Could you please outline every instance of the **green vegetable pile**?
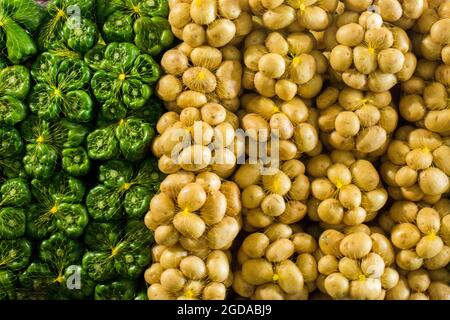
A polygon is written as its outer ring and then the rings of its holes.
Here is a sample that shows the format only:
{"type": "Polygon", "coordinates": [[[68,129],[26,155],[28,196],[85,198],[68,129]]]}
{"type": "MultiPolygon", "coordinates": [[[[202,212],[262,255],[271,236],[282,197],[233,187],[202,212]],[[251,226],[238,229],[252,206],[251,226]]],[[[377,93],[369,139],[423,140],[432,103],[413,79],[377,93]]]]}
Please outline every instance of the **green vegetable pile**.
{"type": "Polygon", "coordinates": [[[0,299],[146,299],[145,286],[140,279],[151,258],[148,248],[154,238],[144,225],[143,219],[164,175],[158,169],[157,161],[150,156],[150,145],[155,133],[154,127],[163,110],[162,105],[153,95],[154,86],[161,72],[155,56],[171,46],[173,38],[167,18],[168,5],[166,0],[149,1],[133,0],[52,0],[41,6],[31,0],[0,0],[0,291],[0,299]]]}

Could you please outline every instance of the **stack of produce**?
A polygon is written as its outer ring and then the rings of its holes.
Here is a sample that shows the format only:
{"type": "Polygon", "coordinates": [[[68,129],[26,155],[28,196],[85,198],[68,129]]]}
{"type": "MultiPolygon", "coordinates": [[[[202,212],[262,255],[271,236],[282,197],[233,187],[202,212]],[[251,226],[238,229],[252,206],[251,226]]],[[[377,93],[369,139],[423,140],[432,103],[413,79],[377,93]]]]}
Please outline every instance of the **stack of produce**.
{"type": "Polygon", "coordinates": [[[387,293],[387,298],[394,299],[450,299],[450,291],[448,286],[449,276],[447,268],[450,261],[449,233],[450,229],[449,217],[450,201],[442,198],[431,207],[427,206],[420,207],[417,203],[410,201],[397,201],[392,204],[388,212],[380,216],[379,222],[381,227],[390,234],[391,242],[398,250],[396,254],[396,262],[399,272],[404,275],[397,286],[387,293]]]}
{"type": "Polygon", "coordinates": [[[450,300],[450,139],[450,1],[439,0],[0,0],[0,299],[187,299],[220,300],[230,298],[261,300],[352,299],[389,300],[450,300]]]}
{"type": "Polygon", "coordinates": [[[420,209],[416,203],[409,201],[398,201],[394,202],[387,213],[380,217],[380,224],[385,231],[390,233],[392,244],[399,250],[396,255],[396,261],[399,268],[408,271],[412,271],[417,270],[423,266],[429,270],[435,270],[446,267],[450,261],[449,232],[450,228],[449,207],[450,203],[448,199],[441,199],[431,207],[424,207],[420,209]]]}
{"type": "Polygon", "coordinates": [[[399,280],[396,286],[386,292],[386,300],[450,300],[450,292],[448,284],[450,275],[448,269],[440,269],[436,272],[419,269],[418,270],[409,272],[404,276],[400,276],[399,280]]]}
{"type": "Polygon", "coordinates": [[[307,29],[313,31],[320,31],[326,29],[328,25],[332,22],[332,16],[338,5],[339,0],[314,0],[310,1],[306,0],[299,0],[295,1],[289,0],[258,0],[254,1],[249,1],[250,7],[253,13],[262,20],[262,25],[269,30],[277,30],[287,28],[298,29],[302,30],[307,29]]]}
{"type": "Polygon", "coordinates": [[[41,7],[28,0],[0,1],[0,26],[7,60],[2,57],[0,73],[0,137],[0,298],[5,299],[124,299],[147,298],[138,293],[143,287],[140,279],[151,258],[148,247],[154,240],[142,220],[164,175],[157,168],[156,160],[149,158],[154,127],[163,109],[160,103],[151,96],[160,74],[160,67],[153,57],[171,44],[172,37],[167,19],[168,5],[166,1],[147,2],[138,0],[133,2],[142,17],[138,18],[122,5],[129,1],[115,1],[96,13],[100,1],[53,0],[41,7]],[[133,37],[124,37],[127,30],[115,31],[99,18],[99,12],[129,21],[133,37]],[[30,34],[38,29],[35,39],[30,34]]]}
{"type": "Polygon", "coordinates": [[[416,57],[411,51],[411,42],[406,32],[402,28],[384,26],[382,17],[376,13],[367,13],[346,17],[337,26],[335,38],[327,39],[332,47],[329,57],[332,75],[354,89],[363,90],[368,90],[379,93],[390,90],[398,81],[406,81],[413,75],[416,65],[416,57]]]}
{"type": "Polygon", "coordinates": [[[433,1],[418,20],[413,29],[416,33],[412,35],[412,40],[417,52],[422,58],[418,61],[417,68],[413,77],[402,85],[403,96],[400,100],[399,109],[400,113],[405,120],[415,123],[419,126],[441,134],[448,135],[450,124],[450,112],[448,106],[448,99],[450,83],[449,75],[450,61],[450,38],[447,31],[450,26],[450,4],[446,1],[433,1]]]}
{"type": "Polygon", "coordinates": [[[158,165],[162,172],[169,174],[161,183],[160,192],[152,198],[145,222],[148,228],[154,232],[156,244],[153,251],[153,263],[146,272],[145,279],[149,285],[148,294],[149,299],[183,298],[188,299],[225,299],[232,280],[230,249],[241,228],[241,212],[240,191],[236,184],[226,180],[235,170],[238,159],[244,154],[243,145],[237,138],[236,130],[239,126],[239,119],[235,113],[238,108],[242,74],[241,55],[236,46],[251,29],[252,25],[251,17],[239,1],[208,1],[174,1],[170,3],[169,21],[173,32],[183,42],[163,55],[161,62],[164,74],[158,82],[156,92],[169,111],[162,116],[156,125],[158,134],[152,145],[153,154],[159,159],[158,165]]]}
{"type": "Polygon", "coordinates": [[[389,141],[389,136],[393,133],[397,126],[398,120],[398,115],[396,110],[392,105],[392,98],[391,93],[387,91],[380,93],[366,92],[346,87],[341,90],[332,87],[328,87],[316,98],[316,105],[320,112],[318,120],[322,141],[331,149],[335,149],[347,151],[357,151],[361,156],[365,157],[369,156],[374,157],[384,153],[389,141]]]}
{"type": "Polygon", "coordinates": [[[307,32],[296,32],[285,35],[279,32],[272,32],[266,35],[254,32],[246,40],[246,47],[244,52],[245,74],[244,89],[253,90],[266,97],[277,97],[285,101],[289,101],[298,95],[303,98],[309,99],[314,97],[320,92],[324,80],[322,76],[327,70],[328,62],[323,54],[316,49],[318,43],[311,33],[307,32]]]}
{"type": "Polygon", "coordinates": [[[394,266],[395,257],[394,249],[389,240],[377,230],[371,229],[366,225],[361,224],[354,227],[343,229],[344,233],[333,229],[328,229],[321,234],[318,241],[321,252],[321,256],[318,262],[318,269],[320,273],[317,283],[318,288],[324,293],[335,299],[355,299],[384,300],[386,291],[396,286],[399,279],[399,275],[394,266]]]}
{"type": "Polygon", "coordinates": [[[153,231],[157,245],[154,249],[154,262],[146,272],[146,280],[150,285],[148,291],[149,299],[186,298],[215,299],[225,299],[227,289],[231,284],[232,275],[230,271],[231,255],[229,250],[241,227],[240,218],[241,205],[239,188],[232,182],[228,181],[222,182],[217,174],[206,172],[197,174],[181,171],[165,178],[161,183],[160,188],[161,192],[153,197],[150,204],[150,210],[145,217],[145,222],[148,228],[153,231]]]}
{"type": "Polygon", "coordinates": [[[372,220],[376,217],[377,213],[386,204],[388,197],[386,190],[382,186],[378,173],[374,167],[369,161],[361,159],[356,160],[351,152],[344,152],[335,150],[331,152],[330,156],[323,154],[313,157],[308,161],[307,168],[307,172],[313,179],[311,182],[311,197],[308,203],[308,212],[310,220],[323,222],[328,225],[337,225],[342,224],[352,226],[358,225],[372,220]]]}
{"type": "Polygon", "coordinates": [[[169,2],[170,6],[169,20],[173,34],[179,39],[188,45],[194,48],[202,45],[207,45],[218,48],[228,45],[236,45],[252,30],[252,18],[248,12],[248,1],[232,0],[209,0],[193,1],[175,0],[169,2]]]}
{"type": "Polygon", "coordinates": [[[313,237],[303,232],[295,225],[291,226],[281,223],[275,223],[260,232],[256,232],[249,235],[244,239],[237,255],[239,266],[233,281],[233,288],[239,296],[261,300],[307,300],[309,293],[315,290],[315,282],[318,275],[317,264],[313,254],[317,247],[317,243],[313,237]]]}
{"type": "Polygon", "coordinates": [[[234,175],[234,180],[242,191],[241,199],[243,208],[244,220],[244,224],[246,231],[252,231],[268,227],[277,222],[289,225],[297,223],[304,218],[307,212],[306,200],[308,199],[310,190],[308,178],[305,175],[305,166],[301,161],[293,159],[283,163],[280,168],[272,168],[263,174],[261,165],[248,163],[241,165],[234,175]]]}
{"type": "Polygon", "coordinates": [[[400,127],[396,133],[396,139],[389,144],[386,155],[386,160],[381,167],[380,170],[384,180],[390,187],[389,189],[391,197],[397,200],[424,201],[428,203],[434,203],[450,190],[450,169],[448,159],[450,155],[450,147],[446,145],[445,140],[438,134],[425,129],[410,127],[400,127]]]}

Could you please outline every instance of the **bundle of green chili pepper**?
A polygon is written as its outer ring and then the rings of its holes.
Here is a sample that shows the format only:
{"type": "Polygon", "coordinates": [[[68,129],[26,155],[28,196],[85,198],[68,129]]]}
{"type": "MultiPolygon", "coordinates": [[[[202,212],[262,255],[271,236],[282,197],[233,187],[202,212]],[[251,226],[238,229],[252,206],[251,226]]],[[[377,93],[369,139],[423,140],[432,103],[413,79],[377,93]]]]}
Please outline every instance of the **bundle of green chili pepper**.
{"type": "Polygon", "coordinates": [[[173,39],[167,19],[168,5],[166,0],[150,1],[124,0],[52,0],[40,6],[31,0],[0,0],[0,116],[0,299],[142,299],[145,285],[141,279],[143,271],[150,261],[149,245],[154,240],[142,221],[152,196],[156,193],[163,178],[155,160],[150,157],[150,146],[157,120],[162,113],[162,105],[153,96],[153,88],[160,75],[160,67],[153,57],[171,45],[173,39]]]}

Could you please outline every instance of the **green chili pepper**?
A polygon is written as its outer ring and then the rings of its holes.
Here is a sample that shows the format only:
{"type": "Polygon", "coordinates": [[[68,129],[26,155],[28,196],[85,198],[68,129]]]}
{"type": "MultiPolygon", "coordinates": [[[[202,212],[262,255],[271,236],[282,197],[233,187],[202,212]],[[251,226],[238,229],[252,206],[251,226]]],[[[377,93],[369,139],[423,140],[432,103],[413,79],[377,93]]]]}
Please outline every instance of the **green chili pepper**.
{"type": "Polygon", "coordinates": [[[120,146],[120,149],[125,158],[131,161],[138,161],[142,159],[149,150],[150,142],[154,135],[154,131],[150,124],[138,118],[131,117],[121,121],[115,129],[115,134],[120,146]]]}
{"type": "Polygon", "coordinates": [[[108,45],[105,51],[105,56],[103,68],[120,74],[125,73],[132,68],[134,62],[139,55],[139,49],[134,45],[130,43],[122,42],[113,42],[108,45]]]}
{"type": "Polygon", "coordinates": [[[86,205],[89,213],[92,218],[96,221],[108,221],[115,220],[119,219],[122,215],[122,207],[120,201],[120,196],[113,190],[108,189],[103,185],[98,185],[90,190],[86,198],[86,205]]]}
{"type": "Polygon", "coordinates": [[[62,147],[67,148],[73,148],[81,146],[84,142],[89,132],[88,128],[80,124],[75,123],[65,120],[67,119],[63,119],[58,122],[58,129],[57,127],[58,132],[61,137],[62,147]]]}
{"type": "Polygon", "coordinates": [[[66,91],[81,89],[87,84],[88,84],[91,78],[91,72],[88,66],[84,61],[77,59],[66,59],[61,62],[58,71],[58,77],[57,75],[58,82],[66,91]]]}
{"type": "Polygon", "coordinates": [[[62,173],[58,173],[52,180],[50,184],[48,189],[51,196],[55,202],[62,203],[81,203],[83,200],[85,191],[85,187],[84,183],[80,180],[76,178],[69,175],[62,173]]]}
{"type": "Polygon", "coordinates": [[[89,221],[88,213],[83,205],[79,204],[73,204],[63,203],[58,207],[58,211],[56,214],[56,225],[60,231],[66,235],[70,238],[76,238],[82,235],[85,228],[89,221]]]}
{"type": "Polygon", "coordinates": [[[63,99],[61,93],[58,89],[53,88],[47,84],[43,83],[37,83],[33,88],[29,98],[29,106],[31,111],[47,121],[51,121],[56,120],[59,116],[62,100],[63,99]]]}
{"type": "Polygon", "coordinates": [[[147,247],[154,242],[154,238],[152,233],[146,226],[143,219],[131,219],[126,222],[125,231],[126,237],[132,241],[136,244],[143,247],[147,247]]]}
{"type": "Polygon", "coordinates": [[[65,267],[75,263],[81,259],[82,255],[82,249],[80,245],[77,241],[69,239],[61,233],[57,233],[52,235],[49,239],[42,241],[39,247],[39,258],[44,262],[51,264],[63,264],[65,267]]]}
{"type": "Polygon", "coordinates": [[[164,112],[164,109],[160,101],[159,101],[155,99],[149,99],[144,107],[138,110],[134,110],[132,114],[132,116],[143,119],[144,120],[150,123],[152,127],[156,127],[156,125],[160,118],[164,112]]]}
{"type": "Polygon", "coordinates": [[[111,160],[100,165],[98,178],[106,187],[111,188],[118,188],[129,182],[132,178],[133,174],[133,169],[132,164],[125,160],[111,160]]]}
{"type": "Polygon", "coordinates": [[[116,276],[116,272],[114,268],[114,260],[111,256],[110,252],[105,252],[86,252],[83,257],[82,262],[82,266],[89,276],[89,277],[95,281],[108,281],[112,279],[116,276]]]}
{"type": "Polygon", "coordinates": [[[134,40],[138,48],[143,51],[153,56],[157,55],[163,50],[170,47],[174,39],[174,37],[171,31],[171,27],[167,19],[159,17],[141,17],[134,22],[133,28],[136,36],[134,40]]]}
{"type": "Polygon", "coordinates": [[[2,170],[3,171],[3,175],[7,178],[27,178],[27,175],[25,171],[22,162],[22,158],[20,157],[14,156],[7,158],[3,159],[2,160],[0,156],[0,171],[2,170]]]}
{"type": "Polygon", "coordinates": [[[9,207],[5,207],[0,209],[0,239],[11,239],[18,238],[24,235],[25,233],[26,222],[26,218],[25,213],[23,209],[9,207]]]}
{"type": "Polygon", "coordinates": [[[141,79],[144,83],[152,84],[156,83],[159,78],[161,74],[161,69],[157,62],[150,56],[146,54],[140,54],[136,59],[132,68],[131,73],[133,77],[141,79]]]}
{"type": "Polygon", "coordinates": [[[140,246],[138,242],[132,242],[130,243],[124,242],[119,244],[116,248],[118,253],[114,260],[114,264],[115,268],[119,275],[128,278],[136,278],[140,276],[144,270],[146,266],[150,263],[150,256],[148,250],[148,248],[140,246]]]}
{"type": "Polygon", "coordinates": [[[142,291],[140,292],[135,296],[134,300],[149,300],[148,297],[147,293],[146,291],[142,291]]]}
{"type": "Polygon", "coordinates": [[[52,83],[56,81],[59,66],[62,60],[61,58],[47,52],[45,52],[38,56],[36,60],[33,64],[31,70],[31,74],[34,79],[38,82],[45,83],[52,83]]]}
{"type": "Polygon", "coordinates": [[[53,175],[56,164],[58,157],[57,152],[54,147],[41,143],[36,144],[28,144],[26,147],[26,154],[23,159],[24,167],[25,171],[30,175],[38,179],[48,179],[53,175]]]}
{"type": "Polygon", "coordinates": [[[53,213],[51,211],[51,207],[48,211],[43,210],[42,206],[33,202],[27,209],[27,218],[26,231],[29,236],[35,239],[41,240],[47,238],[49,235],[54,233],[58,230],[56,224],[56,220],[53,213]]]}
{"type": "Polygon", "coordinates": [[[84,242],[91,250],[104,251],[110,250],[114,245],[118,243],[120,239],[120,234],[117,227],[114,223],[106,223],[92,222],[86,227],[84,235],[84,242]]]}
{"type": "Polygon", "coordinates": [[[24,146],[23,142],[19,133],[15,128],[6,126],[0,126],[0,159],[1,159],[18,155],[22,152],[24,146]]]}
{"type": "Polygon", "coordinates": [[[62,151],[62,166],[65,171],[70,174],[76,176],[84,176],[89,172],[90,168],[90,161],[86,151],[83,147],[78,147],[76,148],[67,148],[62,151]]]}
{"type": "Polygon", "coordinates": [[[80,90],[75,90],[67,93],[65,97],[67,99],[62,106],[64,108],[63,112],[69,120],[77,122],[88,122],[93,119],[94,111],[94,105],[92,100],[88,93],[84,91],[80,90]]]}
{"type": "Polygon", "coordinates": [[[119,144],[111,128],[105,128],[103,129],[98,129],[90,133],[87,137],[87,148],[88,154],[91,159],[100,160],[108,160],[116,157],[119,151],[119,144]]]}
{"type": "Polygon", "coordinates": [[[116,98],[112,98],[101,105],[100,112],[100,116],[105,120],[109,122],[116,121],[117,121],[125,117],[127,113],[127,109],[123,102],[120,100],[116,98]]]}
{"type": "Polygon", "coordinates": [[[90,50],[85,54],[84,59],[84,60],[89,66],[92,69],[96,71],[101,69],[101,65],[104,59],[105,49],[106,51],[106,46],[104,45],[97,44],[90,50]]]}
{"type": "Polygon", "coordinates": [[[32,262],[28,267],[19,277],[19,280],[22,286],[35,290],[44,290],[55,284],[56,281],[54,273],[50,268],[48,264],[36,262],[32,262]]]}
{"type": "Polygon", "coordinates": [[[0,268],[0,300],[2,300],[9,299],[13,294],[13,292],[16,287],[16,278],[14,274],[11,271],[7,270],[1,270],[0,268]]]}
{"type": "Polygon", "coordinates": [[[2,17],[2,21],[1,31],[4,32],[6,39],[6,47],[8,50],[8,59],[14,64],[18,64],[32,56],[37,53],[37,49],[30,35],[12,18],[5,16],[4,8],[2,8],[2,4],[0,4],[0,16],[2,17]]]}
{"type": "Polygon", "coordinates": [[[0,269],[19,270],[24,268],[28,265],[31,255],[32,251],[32,247],[30,242],[23,238],[18,239],[10,240],[0,240],[0,269]]]}
{"type": "Polygon", "coordinates": [[[83,18],[76,16],[70,16],[67,20],[62,30],[62,33],[65,40],[70,48],[83,54],[87,52],[91,48],[95,45],[98,40],[98,36],[99,36],[96,24],[88,19],[83,18]]]}
{"type": "Polygon", "coordinates": [[[10,96],[4,96],[0,98],[0,124],[12,126],[24,120],[27,114],[27,109],[25,105],[21,101],[14,98],[10,96]]]}
{"type": "Polygon", "coordinates": [[[128,15],[124,14],[118,11],[109,16],[103,26],[103,32],[105,39],[109,42],[129,42],[133,41],[133,37],[132,18],[128,15]]]}
{"type": "Polygon", "coordinates": [[[150,191],[146,187],[138,186],[133,186],[126,194],[123,203],[125,212],[129,218],[143,218],[144,214],[148,211],[151,198],[150,191]]]}
{"type": "Polygon", "coordinates": [[[125,81],[124,82],[122,88],[123,102],[131,109],[139,109],[143,107],[152,94],[152,90],[150,86],[145,84],[140,81],[136,79],[130,79],[125,81]]]}
{"type": "Polygon", "coordinates": [[[135,286],[133,282],[129,280],[120,280],[107,284],[97,284],[95,288],[95,294],[94,296],[95,300],[133,300],[136,294],[134,286],[135,286]]]}
{"type": "Polygon", "coordinates": [[[101,70],[95,73],[91,81],[91,86],[95,96],[100,102],[104,102],[116,97],[120,91],[121,86],[121,82],[118,75],[101,70]]]}
{"type": "Polygon", "coordinates": [[[20,207],[24,206],[30,202],[31,198],[31,193],[26,180],[21,178],[14,178],[8,180],[4,182],[0,189],[0,206],[5,206],[20,207]]]}
{"type": "Polygon", "coordinates": [[[13,97],[19,100],[25,99],[28,94],[30,87],[30,73],[26,67],[19,65],[15,65],[17,66],[12,66],[3,68],[0,72],[0,92],[5,95],[13,97]]]}

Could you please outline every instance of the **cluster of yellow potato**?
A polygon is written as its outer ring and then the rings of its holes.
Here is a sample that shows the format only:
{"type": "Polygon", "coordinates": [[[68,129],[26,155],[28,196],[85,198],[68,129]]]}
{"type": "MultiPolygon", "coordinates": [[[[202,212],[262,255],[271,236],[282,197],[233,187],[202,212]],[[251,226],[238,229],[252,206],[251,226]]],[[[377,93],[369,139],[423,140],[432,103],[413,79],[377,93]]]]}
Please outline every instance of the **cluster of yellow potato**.
{"type": "Polygon", "coordinates": [[[154,234],[153,261],[145,273],[149,299],[224,299],[235,296],[241,299],[265,300],[269,299],[450,300],[450,112],[450,1],[442,0],[169,0],[171,30],[182,42],[162,56],[163,75],[157,84],[156,93],[167,109],[158,122],[152,148],[162,172],[168,175],[151,201],[144,223],[154,234]]]}
{"type": "Polygon", "coordinates": [[[148,292],[149,299],[184,298],[224,299],[226,294],[226,288],[231,285],[232,274],[230,270],[231,256],[228,250],[232,245],[241,228],[241,214],[240,191],[236,184],[232,182],[222,182],[219,176],[211,172],[205,172],[197,174],[182,171],[167,176],[160,185],[161,192],[153,197],[150,204],[150,209],[145,217],[145,224],[154,234],[155,242],[153,263],[146,273],[146,282],[151,285],[148,292]]]}
{"type": "Polygon", "coordinates": [[[389,191],[389,195],[396,200],[424,201],[430,203],[434,203],[439,200],[442,196],[450,191],[450,147],[445,142],[439,134],[420,128],[406,126],[398,129],[394,140],[390,143],[385,156],[386,160],[382,165],[380,169],[381,174],[385,182],[390,186],[389,191]]]}
{"type": "Polygon", "coordinates": [[[243,209],[244,221],[244,226],[247,231],[252,231],[268,227],[274,223],[295,224],[304,218],[307,212],[306,199],[307,201],[310,191],[309,179],[305,176],[305,166],[301,161],[293,159],[288,161],[283,162],[280,168],[272,168],[262,176],[261,171],[261,165],[248,163],[240,166],[233,177],[233,181],[238,185],[241,190],[241,200],[243,209]]]}
{"type": "Polygon", "coordinates": [[[333,87],[329,87],[322,92],[316,99],[316,105],[320,112],[318,123],[321,133],[322,140],[332,148],[347,151],[356,151],[361,154],[378,156],[385,152],[388,142],[389,135],[393,133],[397,126],[398,120],[397,108],[393,107],[391,92],[387,91],[379,93],[366,92],[348,87],[339,90],[333,87]]]}
{"type": "Polygon", "coordinates": [[[294,300],[307,300],[310,291],[314,291],[316,287],[315,282],[318,275],[316,259],[313,255],[317,248],[317,242],[312,236],[295,226],[291,226],[281,223],[275,223],[260,232],[252,233],[245,238],[237,254],[239,267],[234,276],[233,287],[234,291],[242,297],[260,300],[277,300],[281,299],[294,300]]]}
{"type": "Polygon", "coordinates": [[[310,219],[314,221],[321,221],[328,225],[337,225],[342,224],[352,226],[358,225],[373,220],[381,208],[386,204],[388,197],[387,191],[382,186],[379,175],[371,162],[362,159],[356,160],[351,152],[343,152],[333,151],[330,156],[323,154],[313,157],[308,161],[307,168],[307,174],[312,178],[311,185],[311,197],[308,203],[309,215],[310,219]]]}
{"type": "Polygon", "coordinates": [[[246,39],[245,48],[243,59],[245,66],[244,72],[243,87],[248,90],[253,90],[266,97],[277,97],[285,101],[289,101],[297,96],[308,99],[314,97],[321,91],[324,80],[322,75],[327,71],[328,63],[326,58],[319,50],[314,50],[316,46],[316,40],[312,34],[308,32],[298,32],[290,33],[286,35],[280,32],[272,32],[267,34],[261,31],[255,31],[246,39]]]}
{"type": "Polygon", "coordinates": [[[197,47],[206,44],[213,47],[222,47],[228,45],[237,45],[252,29],[252,18],[248,12],[248,1],[232,0],[172,0],[168,2],[170,7],[169,22],[171,25],[172,31],[175,36],[192,47],[197,47]]]}
{"type": "Polygon", "coordinates": [[[318,261],[318,269],[320,273],[318,280],[318,289],[335,299],[384,300],[385,296],[389,290],[396,286],[399,279],[399,274],[393,265],[395,261],[395,251],[388,238],[377,230],[363,224],[345,229],[341,232],[333,229],[328,229],[321,234],[318,242],[322,255],[318,261]]]}
{"type": "Polygon", "coordinates": [[[234,47],[230,46],[219,49],[209,46],[201,46],[194,48],[183,42],[179,46],[164,53],[161,61],[161,65],[165,73],[158,82],[156,89],[158,97],[165,102],[167,110],[177,111],[189,107],[199,108],[209,102],[214,102],[219,103],[228,110],[232,112],[236,111],[239,106],[238,94],[240,93],[241,87],[242,67],[240,61],[241,53],[234,47]]]}

